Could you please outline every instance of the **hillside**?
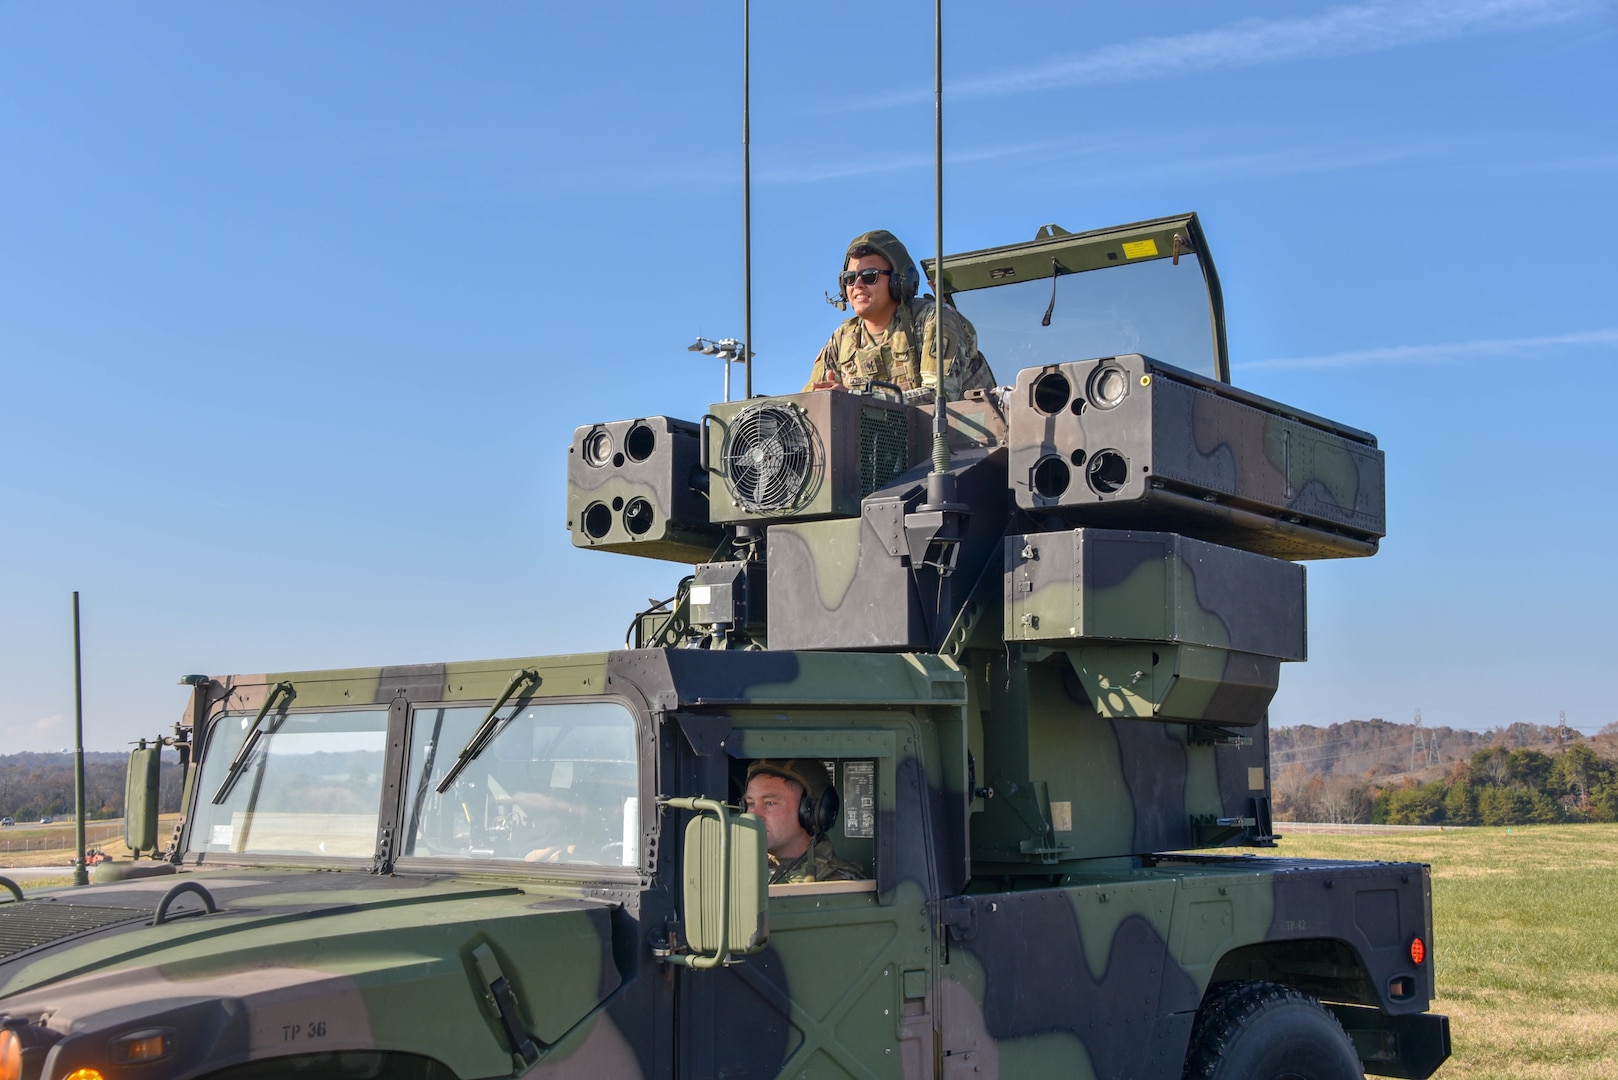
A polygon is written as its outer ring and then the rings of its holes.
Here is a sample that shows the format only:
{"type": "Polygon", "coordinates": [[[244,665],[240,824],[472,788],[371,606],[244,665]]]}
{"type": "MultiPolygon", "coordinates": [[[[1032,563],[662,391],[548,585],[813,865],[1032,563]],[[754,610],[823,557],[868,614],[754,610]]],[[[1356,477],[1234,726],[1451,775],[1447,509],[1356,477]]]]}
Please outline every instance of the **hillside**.
{"type": "MultiPolygon", "coordinates": [[[[63,817],[74,813],[74,755],[70,753],[24,753],[0,755],[0,817],[12,817],[19,821],[37,821],[41,816],[63,817]]],[[[127,757],[122,753],[85,752],[85,801],[89,818],[115,818],[123,816],[127,757]]],[[[160,775],[160,806],[166,811],[178,810],[180,802],[180,777],[177,757],[165,753],[160,775]]]]}
{"type": "Polygon", "coordinates": [[[1275,817],[1280,820],[1355,823],[1494,825],[1618,820],[1618,724],[1611,724],[1589,738],[1569,729],[1522,723],[1484,731],[1400,724],[1374,719],[1317,727],[1306,725],[1272,730],[1272,788],[1275,817]]]}

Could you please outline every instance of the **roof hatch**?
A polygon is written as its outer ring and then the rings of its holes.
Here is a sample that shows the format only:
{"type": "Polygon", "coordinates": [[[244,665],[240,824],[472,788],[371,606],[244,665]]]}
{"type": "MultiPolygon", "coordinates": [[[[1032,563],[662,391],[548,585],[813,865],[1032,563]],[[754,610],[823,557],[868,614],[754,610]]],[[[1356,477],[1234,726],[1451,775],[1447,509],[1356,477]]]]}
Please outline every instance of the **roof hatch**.
{"type": "MultiPolygon", "coordinates": [[[[1135,352],[1228,383],[1229,369],[1221,291],[1196,214],[1181,215],[1073,234],[1053,225],[1042,226],[1033,241],[948,256],[945,287],[953,302],[977,328],[980,348],[1003,382],[1024,368],[1135,352]]],[[[923,268],[931,281],[934,260],[924,260],[923,268]]]]}

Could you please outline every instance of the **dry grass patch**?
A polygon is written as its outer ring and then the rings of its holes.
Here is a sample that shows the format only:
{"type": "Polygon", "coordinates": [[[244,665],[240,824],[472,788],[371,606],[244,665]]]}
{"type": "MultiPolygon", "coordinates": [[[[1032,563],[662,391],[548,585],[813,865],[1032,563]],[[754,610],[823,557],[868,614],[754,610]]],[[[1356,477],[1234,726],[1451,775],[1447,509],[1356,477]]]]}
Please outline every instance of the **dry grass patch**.
{"type": "MultiPolygon", "coordinates": [[[[22,825],[6,828],[0,836],[0,868],[10,867],[71,866],[75,854],[76,834],[74,823],[70,820],[65,822],[59,821],[47,826],[22,825]]],[[[86,822],[86,847],[100,850],[117,859],[127,859],[131,854],[124,840],[124,821],[118,820],[86,822]]],[[[166,846],[179,814],[160,815],[158,833],[159,847],[166,846]]]]}
{"type": "Polygon", "coordinates": [[[1440,1077],[1570,1080],[1618,1075],[1618,902],[1618,824],[1467,829],[1375,836],[1295,835],[1282,841],[1282,855],[1427,862],[1432,866],[1436,973],[1439,995],[1433,1009],[1451,1015],[1455,1056],[1438,1072],[1440,1077]]]}

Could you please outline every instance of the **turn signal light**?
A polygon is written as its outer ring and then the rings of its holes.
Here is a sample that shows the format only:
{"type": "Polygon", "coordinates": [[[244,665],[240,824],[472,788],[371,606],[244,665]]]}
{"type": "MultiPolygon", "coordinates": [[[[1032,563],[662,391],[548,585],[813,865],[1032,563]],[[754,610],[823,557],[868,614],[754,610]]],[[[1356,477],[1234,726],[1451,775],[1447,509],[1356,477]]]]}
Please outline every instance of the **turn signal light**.
{"type": "Polygon", "coordinates": [[[104,1076],[99,1070],[92,1067],[82,1067],[68,1074],[62,1080],[104,1080],[104,1076]]]}
{"type": "Polygon", "coordinates": [[[1424,961],[1426,954],[1426,946],[1422,938],[1418,937],[1413,937],[1409,951],[1412,962],[1419,967],[1424,961]]]}
{"type": "Polygon", "coordinates": [[[166,1056],[170,1051],[172,1029],[147,1029],[120,1036],[111,1043],[113,1063],[122,1064],[150,1062],[166,1056]]]}

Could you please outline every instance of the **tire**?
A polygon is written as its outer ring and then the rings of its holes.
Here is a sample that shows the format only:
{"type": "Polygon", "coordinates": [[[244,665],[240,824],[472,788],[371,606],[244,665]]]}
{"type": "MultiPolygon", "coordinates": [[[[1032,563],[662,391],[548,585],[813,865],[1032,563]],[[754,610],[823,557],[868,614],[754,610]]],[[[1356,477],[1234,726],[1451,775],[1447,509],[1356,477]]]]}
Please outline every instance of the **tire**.
{"type": "Polygon", "coordinates": [[[1196,1017],[1183,1074],[1184,1080],[1365,1080],[1357,1052],[1335,1016],[1309,995],[1280,984],[1261,982],[1230,982],[1211,987],[1196,1017]]]}

